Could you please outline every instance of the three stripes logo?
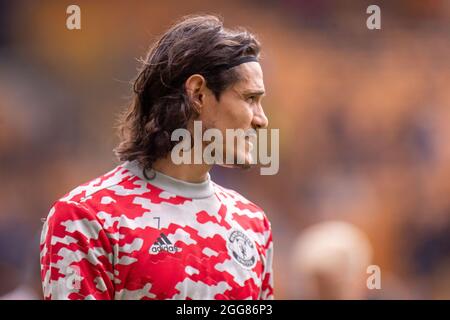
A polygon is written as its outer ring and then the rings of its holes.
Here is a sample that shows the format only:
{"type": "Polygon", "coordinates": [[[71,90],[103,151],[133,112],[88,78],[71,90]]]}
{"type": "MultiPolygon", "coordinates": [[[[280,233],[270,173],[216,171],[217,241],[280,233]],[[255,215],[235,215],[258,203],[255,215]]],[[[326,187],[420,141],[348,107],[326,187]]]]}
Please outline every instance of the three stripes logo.
{"type": "Polygon", "coordinates": [[[172,244],[172,243],[167,237],[164,233],[160,233],[160,235],[156,240],[150,249],[151,253],[157,253],[161,251],[164,251],[172,253],[178,252],[182,249],[178,247],[172,244]]]}

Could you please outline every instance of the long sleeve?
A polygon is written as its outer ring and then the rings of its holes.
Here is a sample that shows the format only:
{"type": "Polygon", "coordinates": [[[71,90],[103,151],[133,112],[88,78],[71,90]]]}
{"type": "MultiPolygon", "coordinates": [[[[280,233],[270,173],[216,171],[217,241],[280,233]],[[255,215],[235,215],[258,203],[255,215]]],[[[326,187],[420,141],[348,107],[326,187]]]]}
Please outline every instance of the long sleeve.
{"type": "Polygon", "coordinates": [[[113,266],[113,251],[106,233],[94,213],[83,203],[58,201],[51,209],[42,230],[40,248],[41,275],[45,299],[63,300],[96,299],[114,299],[113,266]]]}

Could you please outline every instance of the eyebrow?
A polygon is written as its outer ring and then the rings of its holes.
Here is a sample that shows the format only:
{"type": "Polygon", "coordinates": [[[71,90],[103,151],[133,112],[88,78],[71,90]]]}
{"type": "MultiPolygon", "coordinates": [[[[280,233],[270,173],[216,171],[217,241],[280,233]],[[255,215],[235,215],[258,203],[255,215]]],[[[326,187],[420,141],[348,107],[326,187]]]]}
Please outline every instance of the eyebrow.
{"type": "Polygon", "coordinates": [[[247,90],[249,91],[244,91],[242,94],[245,96],[255,95],[259,96],[263,96],[265,95],[265,91],[263,90],[257,90],[255,91],[251,90],[247,90]]]}

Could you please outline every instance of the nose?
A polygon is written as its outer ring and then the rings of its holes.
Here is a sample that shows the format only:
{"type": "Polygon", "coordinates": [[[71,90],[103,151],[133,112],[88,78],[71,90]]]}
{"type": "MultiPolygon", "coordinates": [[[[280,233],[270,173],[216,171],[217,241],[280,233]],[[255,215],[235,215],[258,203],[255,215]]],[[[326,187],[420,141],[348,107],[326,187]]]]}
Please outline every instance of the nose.
{"type": "Polygon", "coordinates": [[[264,112],[264,111],[261,104],[257,104],[254,111],[252,123],[253,127],[257,129],[267,128],[268,124],[268,119],[264,112]]]}

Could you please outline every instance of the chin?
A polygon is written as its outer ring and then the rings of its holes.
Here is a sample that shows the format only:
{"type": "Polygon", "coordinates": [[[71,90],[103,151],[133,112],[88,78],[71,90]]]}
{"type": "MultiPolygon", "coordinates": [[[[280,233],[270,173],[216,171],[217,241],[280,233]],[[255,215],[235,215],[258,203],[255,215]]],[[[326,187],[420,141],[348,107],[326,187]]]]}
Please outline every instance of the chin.
{"type": "MultiPolygon", "coordinates": [[[[238,167],[244,169],[250,169],[253,165],[254,167],[253,159],[252,155],[249,153],[247,153],[240,158],[243,159],[244,159],[244,163],[240,164],[237,164],[238,167]]],[[[238,163],[237,159],[238,157],[235,159],[235,163],[238,163]]]]}
{"type": "Polygon", "coordinates": [[[241,169],[246,170],[250,169],[252,166],[250,163],[246,163],[244,164],[240,164],[236,166],[241,169]]]}
{"type": "Polygon", "coordinates": [[[246,161],[243,163],[241,164],[237,164],[233,166],[236,168],[245,169],[249,169],[253,166],[252,165],[249,160],[248,162],[246,158],[246,161]]]}

